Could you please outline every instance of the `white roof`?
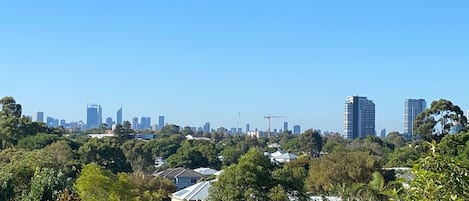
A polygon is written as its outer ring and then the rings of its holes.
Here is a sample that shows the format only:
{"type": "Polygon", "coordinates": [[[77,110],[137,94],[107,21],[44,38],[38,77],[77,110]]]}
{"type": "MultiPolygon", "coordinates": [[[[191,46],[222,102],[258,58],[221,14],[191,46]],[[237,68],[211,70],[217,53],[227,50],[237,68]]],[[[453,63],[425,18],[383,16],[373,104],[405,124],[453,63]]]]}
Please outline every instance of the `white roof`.
{"type": "Polygon", "coordinates": [[[286,153],[278,156],[273,157],[276,159],[293,159],[291,160],[297,159],[298,156],[294,154],[290,153],[286,153]]]}
{"type": "Polygon", "coordinates": [[[113,134],[87,134],[88,137],[102,139],[100,138],[108,137],[112,137],[115,135],[113,134]]]}
{"type": "Polygon", "coordinates": [[[278,150],[270,155],[273,157],[276,157],[281,155],[285,153],[279,150],[278,150]]]}
{"type": "Polygon", "coordinates": [[[182,200],[206,200],[208,197],[208,191],[211,185],[211,181],[204,181],[206,182],[201,182],[181,190],[176,192],[171,195],[171,197],[182,200]]]}
{"type": "Polygon", "coordinates": [[[219,171],[209,168],[198,168],[193,170],[203,175],[212,175],[218,172],[219,171]]]}

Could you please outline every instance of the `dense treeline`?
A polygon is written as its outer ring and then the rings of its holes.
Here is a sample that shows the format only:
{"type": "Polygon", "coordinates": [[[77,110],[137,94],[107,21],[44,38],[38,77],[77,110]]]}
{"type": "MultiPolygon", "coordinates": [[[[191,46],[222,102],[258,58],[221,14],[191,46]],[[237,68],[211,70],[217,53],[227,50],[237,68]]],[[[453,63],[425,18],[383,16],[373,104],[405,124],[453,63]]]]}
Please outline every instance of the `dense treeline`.
{"type": "Polygon", "coordinates": [[[469,134],[466,130],[466,118],[458,107],[446,100],[435,101],[430,108],[419,116],[415,127],[421,134],[410,140],[396,132],[389,133],[385,139],[369,136],[363,139],[347,140],[336,134],[323,136],[313,130],[307,130],[301,135],[282,134],[269,139],[230,135],[223,128],[211,133],[194,133],[187,127],[181,128],[175,125],[167,125],[158,133],[156,139],[146,141],[131,139],[131,125],[127,122],[116,127],[114,138],[90,139],[82,135],[65,136],[64,129],[46,127],[43,123],[33,122],[21,115],[21,106],[11,97],[4,97],[0,102],[2,109],[0,113],[0,200],[168,200],[168,195],[176,190],[174,184],[169,180],[151,177],[151,173],[156,170],[154,163],[156,157],[167,158],[167,165],[158,168],[179,167],[191,168],[206,167],[225,170],[210,190],[210,200],[286,200],[290,197],[295,197],[299,200],[308,200],[309,195],[329,195],[351,200],[462,200],[467,197],[469,157],[469,134]],[[263,153],[277,150],[266,145],[278,142],[282,150],[300,155],[296,161],[285,164],[273,164],[263,153]],[[384,169],[392,167],[412,167],[413,181],[405,181],[397,177],[395,172],[384,169]],[[190,134],[211,140],[186,140],[184,136],[190,134]]]}

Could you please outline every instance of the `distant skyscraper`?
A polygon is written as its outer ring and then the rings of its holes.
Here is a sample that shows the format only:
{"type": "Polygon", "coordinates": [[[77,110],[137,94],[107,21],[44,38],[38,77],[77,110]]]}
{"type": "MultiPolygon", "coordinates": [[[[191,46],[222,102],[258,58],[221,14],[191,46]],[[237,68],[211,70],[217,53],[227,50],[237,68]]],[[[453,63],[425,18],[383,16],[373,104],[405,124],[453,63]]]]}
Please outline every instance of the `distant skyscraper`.
{"type": "Polygon", "coordinates": [[[412,137],[415,133],[413,128],[414,122],[419,114],[426,110],[426,101],[423,99],[406,99],[405,101],[404,116],[404,134],[408,139],[412,139],[412,137]]]}
{"type": "Polygon", "coordinates": [[[347,139],[363,138],[369,135],[375,135],[375,105],[372,100],[368,100],[366,97],[352,96],[348,97],[345,103],[344,128],[344,132],[343,137],[347,139]]]}
{"type": "Polygon", "coordinates": [[[246,133],[250,131],[250,124],[246,124],[246,133]]]}
{"type": "Polygon", "coordinates": [[[113,121],[111,117],[107,117],[109,118],[106,118],[106,121],[107,129],[112,129],[113,123],[113,121]]]}
{"type": "Polygon", "coordinates": [[[293,128],[293,134],[301,134],[301,126],[299,125],[294,125],[293,128]]]}
{"type": "Polygon", "coordinates": [[[46,125],[49,127],[54,127],[54,123],[55,119],[52,117],[47,117],[46,120],[46,125]]]}
{"type": "Polygon", "coordinates": [[[123,121],[122,120],[122,107],[120,107],[117,111],[116,120],[117,122],[116,123],[120,125],[122,125],[123,121]]]}
{"type": "Polygon", "coordinates": [[[102,123],[102,109],[100,105],[93,104],[87,106],[87,121],[86,126],[87,124],[87,129],[96,128],[100,128],[100,127],[102,123]]]}
{"type": "Polygon", "coordinates": [[[44,122],[44,112],[36,112],[36,114],[34,116],[34,121],[39,122],[44,122]]]}
{"type": "Polygon", "coordinates": [[[283,131],[283,132],[287,133],[285,132],[288,132],[288,122],[284,122],[283,131]]]}
{"type": "Polygon", "coordinates": [[[64,127],[65,129],[66,125],[66,120],[62,119],[61,121],[60,119],[60,126],[64,127]]]}
{"type": "Polygon", "coordinates": [[[163,116],[159,116],[158,121],[158,129],[161,130],[162,130],[165,125],[165,117],[163,116]]]}
{"type": "Polygon", "coordinates": [[[138,117],[134,117],[133,119],[132,117],[132,125],[131,126],[133,130],[139,130],[140,128],[138,121],[139,120],[138,117]]]}
{"type": "Polygon", "coordinates": [[[386,129],[382,129],[380,133],[380,137],[382,138],[386,138],[386,129]]]}
{"type": "Polygon", "coordinates": [[[210,132],[210,122],[206,122],[203,128],[204,130],[204,132],[210,132]]]}
{"type": "Polygon", "coordinates": [[[141,117],[141,119],[140,126],[142,130],[149,129],[151,129],[151,118],[149,117],[141,117]]]}

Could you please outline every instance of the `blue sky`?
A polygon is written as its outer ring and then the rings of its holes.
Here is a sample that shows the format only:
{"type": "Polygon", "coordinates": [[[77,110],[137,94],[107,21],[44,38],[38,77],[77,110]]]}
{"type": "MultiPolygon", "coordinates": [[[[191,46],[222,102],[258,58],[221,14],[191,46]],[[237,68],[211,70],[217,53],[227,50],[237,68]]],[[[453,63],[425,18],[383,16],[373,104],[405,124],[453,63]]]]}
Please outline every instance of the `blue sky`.
{"type": "Polygon", "coordinates": [[[347,96],[354,95],[366,96],[376,103],[376,128],[403,131],[403,107],[405,98],[424,98],[429,103],[440,98],[449,99],[466,111],[469,107],[467,88],[469,73],[469,17],[467,1],[218,1],[192,0],[181,1],[9,1],[0,3],[0,96],[12,95],[24,108],[24,113],[30,115],[37,111],[44,111],[47,116],[69,120],[85,120],[86,103],[102,104],[104,117],[111,116],[115,119],[115,112],[122,104],[125,120],[137,116],[151,116],[154,124],[158,115],[165,115],[169,122],[184,125],[202,126],[205,121],[212,122],[212,127],[224,126],[229,128],[250,123],[252,128],[266,129],[267,125],[264,115],[269,114],[287,116],[272,121],[273,127],[281,128],[284,120],[303,127],[342,132],[344,103],[347,96]]]}

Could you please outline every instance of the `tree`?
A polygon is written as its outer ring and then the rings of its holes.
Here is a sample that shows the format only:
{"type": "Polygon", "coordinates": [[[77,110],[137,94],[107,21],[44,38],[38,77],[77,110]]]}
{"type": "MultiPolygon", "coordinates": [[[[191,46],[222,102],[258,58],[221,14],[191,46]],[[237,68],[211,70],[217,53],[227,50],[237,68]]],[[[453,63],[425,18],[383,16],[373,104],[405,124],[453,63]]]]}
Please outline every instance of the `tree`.
{"type": "Polygon", "coordinates": [[[20,134],[19,128],[22,109],[21,105],[16,103],[13,97],[8,96],[0,99],[0,104],[2,105],[2,109],[0,112],[0,136],[1,148],[4,149],[8,147],[12,147],[16,144],[17,140],[21,137],[20,134]]]}
{"type": "Polygon", "coordinates": [[[105,167],[110,170],[114,173],[121,172],[130,172],[131,168],[130,164],[126,160],[126,158],[120,147],[118,139],[114,138],[107,138],[99,139],[95,138],[90,140],[84,144],[79,148],[78,153],[82,162],[86,164],[94,162],[105,167]]]}
{"type": "Polygon", "coordinates": [[[109,200],[113,183],[114,178],[111,171],[107,170],[100,166],[94,163],[92,163],[85,166],[82,170],[80,175],[77,179],[75,185],[81,200],[86,201],[105,201],[109,200]]]}
{"type": "Polygon", "coordinates": [[[464,200],[469,197],[469,193],[467,190],[469,187],[469,170],[463,167],[456,161],[449,157],[439,155],[437,151],[437,144],[431,144],[432,147],[430,155],[421,159],[419,163],[413,168],[412,172],[416,177],[410,182],[410,186],[406,195],[405,200],[464,200]]]}
{"type": "Polygon", "coordinates": [[[321,135],[316,131],[311,129],[307,129],[304,133],[300,135],[299,144],[300,150],[310,155],[315,157],[319,156],[323,144],[321,135]]]}
{"type": "Polygon", "coordinates": [[[22,199],[26,201],[47,200],[57,200],[61,193],[68,187],[70,188],[72,186],[67,182],[66,178],[62,172],[53,169],[47,168],[37,169],[36,172],[31,180],[31,185],[30,190],[27,196],[22,199]]]}
{"type": "Polygon", "coordinates": [[[147,142],[144,146],[145,152],[147,152],[151,153],[153,158],[159,157],[166,158],[176,153],[179,147],[180,147],[180,143],[176,139],[169,137],[171,138],[160,138],[151,140],[147,142]]]}
{"type": "Polygon", "coordinates": [[[319,158],[313,159],[310,165],[309,175],[306,182],[308,187],[312,192],[321,193],[325,193],[332,192],[335,186],[339,186],[343,185],[350,186],[355,183],[367,183],[371,178],[371,173],[375,171],[379,168],[376,158],[370,155],[366,152],[356,151],[344,151],[340,152],[335,152],[319,158]]]}
{"type": "Polygon", "coordinates": [[[150,150],[145,149],[146,142],[140,140],[132,139],[134,140],[129,140],[122,144],[121,148],[126,158],[127,162],[131,165],[133,170],[135,171],[139,171],[151,169],[154,163],[154,159],[150,150]]]}
{"type": "Polygon", "coordinates": [[[387,135],[386,140],[386,141],[392,144],[396,147],[401,147],[405,146],[406,142],[406,140],[404,136],[398,132],[391,132],[387,135]]]}
{"type": "Polygon", "coordinates": [[[3,170],[4,169],[0,169],[0,200],[3,200],[8,201],[13,200],[13,199],[15,195],[14,189],[14,185],[12,179],[12,174],[3,170]]]}
{"type": "Polygon", "coordinates": [[[414,134],[418,137],[420,137],[425,140],[430,142],[435,139],[439,143],[441,139],[450,132],[450,129],[465,130],[467,125],[467,119],[464,115],[464,113],[459,106],[455,105],[450,101],[443,99],[431,102],[431,107],[423,112],[417,116],[414,126],[414,130],[418,131],[414,134]]]}
{"type": "Polygon", "coordinates": [[[254,198],[258,200],[268,200],[269,190],[275,186],[276,186],[271,175],[271,171],[273,170],[273,166],[270,162],[268,158],[263,155],[258,149],[252,149],[241,158],[239,163],[226,168],[222,174],[209,190],[209,201],[227,201],[250,200],[254,198]]]}
{"type": "Polygon", "coordinates": [[[39,133],[39,134],[28,136],[19,140],[18,143],[17,147],[20,148],[30,150],[43,148],[50,144],[59,140],[60,136],[53,134],[39,133]]]}

